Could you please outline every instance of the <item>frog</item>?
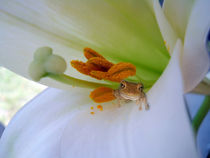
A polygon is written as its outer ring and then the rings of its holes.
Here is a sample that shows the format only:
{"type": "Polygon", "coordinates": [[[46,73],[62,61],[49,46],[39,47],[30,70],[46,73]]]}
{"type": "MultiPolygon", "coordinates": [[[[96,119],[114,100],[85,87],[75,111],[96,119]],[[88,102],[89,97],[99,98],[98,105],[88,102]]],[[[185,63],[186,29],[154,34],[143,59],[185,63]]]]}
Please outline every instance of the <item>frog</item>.
{"type": "Polygon", "coordinates": [[[114,90],[113,92],[115,97],[116,97],[118,104],[119,108],[121,105],[121,101],[127,102],[134,101],[135,101],[138,106],[139,104],[139,110],[142,110],[142,104],[144,104],[146,110],[149,110],[149,103],[148,105],[146,94],[144,92],[144,85],[141,83],[135,83],[124,80],[123,79],[120,83],[120,84],[119,88],[114,90]]]}

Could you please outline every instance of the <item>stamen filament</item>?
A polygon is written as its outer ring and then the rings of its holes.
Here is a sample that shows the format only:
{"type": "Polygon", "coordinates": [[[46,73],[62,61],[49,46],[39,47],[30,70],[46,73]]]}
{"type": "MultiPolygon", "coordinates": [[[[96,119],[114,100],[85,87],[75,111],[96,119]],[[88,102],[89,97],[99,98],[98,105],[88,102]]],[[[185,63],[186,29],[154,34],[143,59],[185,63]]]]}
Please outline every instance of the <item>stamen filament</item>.
{"type": "Polygon", "coordinates": [[[94,82],[87,81],[79,79],[63,74],[48,74],[43,77],[48,77],[57,81],[61,82],[65,84],[71,85],[76,87],[87,88],[95,88],[102,87],[117,88],[118,85],[109,83],[107,84],[98,83],[94,82]]]}

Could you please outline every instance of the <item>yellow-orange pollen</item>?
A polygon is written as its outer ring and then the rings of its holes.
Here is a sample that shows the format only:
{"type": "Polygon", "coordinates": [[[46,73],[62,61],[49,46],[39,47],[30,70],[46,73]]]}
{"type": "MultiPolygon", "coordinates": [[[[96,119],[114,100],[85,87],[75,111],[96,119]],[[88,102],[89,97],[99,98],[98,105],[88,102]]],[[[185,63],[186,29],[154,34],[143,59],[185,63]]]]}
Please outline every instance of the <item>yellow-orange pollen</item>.
{"type": "Polygon", "coordinates": [[[90,112],[91,115],[92,113],[92,115],[96,113],[92,112],[90,112]]]}
{"type": "MultiPolygon", "coordinates": [[[[134,76],[136,73],[136,68],[133,64],[124,62],[122,62],[115,64],[107,60],[101,55],[92,49],[90,48],[85,48],[84,51],[84,56],[86,57],[87,61],[88,62],[84,62],[76,60],[72,60],[71,63],[72,67],[73,67],[81,73],[87,75],[88,75],[99,80],[103,80],[101,79],[117,82],[119,82],[124,79],[130,76],[134,76]]],[[[91,92],[90,97],[92,99],[96,102],[98,103],[107,102],[115,99],[115,97],[113,93],[113,89],[105,87],[100,87],[91,92]]]]}
{"type": "Polygon", "coordinates": [[[164,43],[168,51],[170,51],[170,47],[164,39],[164,43]]]}
{"type": "Polygon", "coordinates": [[[102,105],[98,105],[97,108],[101,111],[103,111],[103,106],[102,105]]]}

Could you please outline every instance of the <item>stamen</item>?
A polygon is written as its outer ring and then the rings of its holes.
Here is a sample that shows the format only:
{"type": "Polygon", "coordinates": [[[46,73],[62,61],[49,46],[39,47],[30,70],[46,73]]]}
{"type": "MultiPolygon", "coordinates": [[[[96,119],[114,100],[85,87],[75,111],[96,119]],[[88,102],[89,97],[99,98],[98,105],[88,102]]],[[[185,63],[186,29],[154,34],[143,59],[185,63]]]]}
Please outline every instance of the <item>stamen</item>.
{"type": "Polygon", "coordinates": [[[92,77],[96,78],[100,80],[103,79],[108,80],[109,79],[108,74],[107,72],[97,71],[91,71],[91,73],[90,73],[92,77]]]}
{"type": "MultiPolygon", "coordinates": [[[[91,88],[104,87],[102,86],[115,88],[116,86],[115,84],[111,83],[107,83],[103,84],[89,81],[87,81],[72,77],[65,74],[64,73],[66,69],[66,61],[60,56],[53,54],[53,52],[52,48],[48,47],[43,47],[39,48],[35,51],[33,60],[30,65],[29,68],[29,74],[32,79],[36,81],[38,81],[42,79],[47,77],[62,83],[73,86],[87,88],[91,88]]],[[[72,61],[72,66],[76,68],[79,71],[83,73],[88,74],[90,75],[90,71],[93,71],[86,65],[88,64],[78,61],[72,61]]],[[[95,56],[101,56],[96,54],[95,56]]]]}
{"type": "Polygon", "coordinates": [[[48,77],[57,81],[61,82],[65,84],[71,85],[76,87],[89,88],[95,88],[104,86],[109,87],[116,88],[116,85],[103,84],[94,82],[90,82],[88,81],[82,80],[75,78],[72,77],[64,74],[59,75],[49,74],[45,77],[48,77]]]}
{"type": "Polygon", "coordinates": [[[130,76],[134,76],[136,73],[136,68],[133,64],[129,63],[125,63],[123,62],[116,64],[114,64],[105,59],[104,57],[95,51],[89,48],[85,48],[84,51],[84,53],[85,57],[89,60],[85,63],[80,61],[76,61],[76,60],[71,61],[71,65],[81,73],[87,75],[88,75],[99,80],[103,79],[106,80],[117,82],[119,82],[124,79],[130,76]]]}
{"type": "Polygon", "coordinates": [[[114,64],[110,62],[105,59],[98,57],[94,57],[92,58],[87,61],[87,63],[88,67],[93,70],[106,71],[108,71],[114,64]]]}
{"type": "Polygon", "coordinates": [[[90,97],[90,98],[94,100],[94,102],[99,103],[101,103],[111,101],[115,99],[115,97],[113,93],[113,89],[106,87],[100,87],[91,92],[90,97]]]}
{"type": "Polygon", "coordinates": [[[132,76],[136,74],[136,68],[133,64],[127,63],[122,63],[124,62],[116,64],[113,67],[112,66],[108,72],[110,76],[110,80],[111,80],[119,82],[124,79],[130,76],[132,76]]]}
{"type": "Polygon", "coordinates": [[[99,57],[104,59],[104,57],[92,49],[90,48],[84,48],[84,56],[89,60],[91,58],[95,57],[99,57]]]}
{"type": "Polygon", "coordinates": [[[130,76],[132,76],[136,74],[136,67],[133,65],[129,63],[118,63],[111,67],[107,73],[105,72],[95,71],[91,71],[90,74],[95,77],[98,78],[100,77],[106,80],[115,81],[115,82],[119,82],[124,79],[130,76]]]}
{"type": "Polygon", "coordinates": [[[89,109],[93,110],[95,108],[93,106],[89,109]]]}
{"type": "Polygon", "coordinates": [[[71,63],[72,67],[73,67],[78,71],[83,74],[88,75],[90,75],[91,70],[87,65],[86,63],[76,60],[72,60],[71,63]]]}
{"type": "Polygon", "coordinates": [[[114,65],[110,62],[102,58],[98,57],[94,57],[92,58],[85,63],[81,61],[73,60],[71,62],[72,67],[73,67],[79,71],[79,72],[83,74],[88,75],[97,79],[101,80],[102,78],[99,76],[95,76],[91,75],[91,73],[90,72],[94,70],[102,72],[107,71],[109,70],[111,66],[112,66],[114,65]]]}

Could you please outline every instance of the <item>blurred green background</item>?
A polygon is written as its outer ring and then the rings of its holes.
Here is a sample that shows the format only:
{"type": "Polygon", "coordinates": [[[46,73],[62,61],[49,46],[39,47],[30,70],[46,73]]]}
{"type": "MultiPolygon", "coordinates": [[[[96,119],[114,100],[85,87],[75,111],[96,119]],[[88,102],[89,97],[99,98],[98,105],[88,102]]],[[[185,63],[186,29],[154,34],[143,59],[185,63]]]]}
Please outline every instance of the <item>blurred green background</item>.
{"type": "Polygon", "coordinates": [[[2,67],[0,67],[0,122],[1,122],[5,125],[9,124],[8,123],[17,111],[25,104],[43,90],[47,87],[26,79],[2,67]]]}

